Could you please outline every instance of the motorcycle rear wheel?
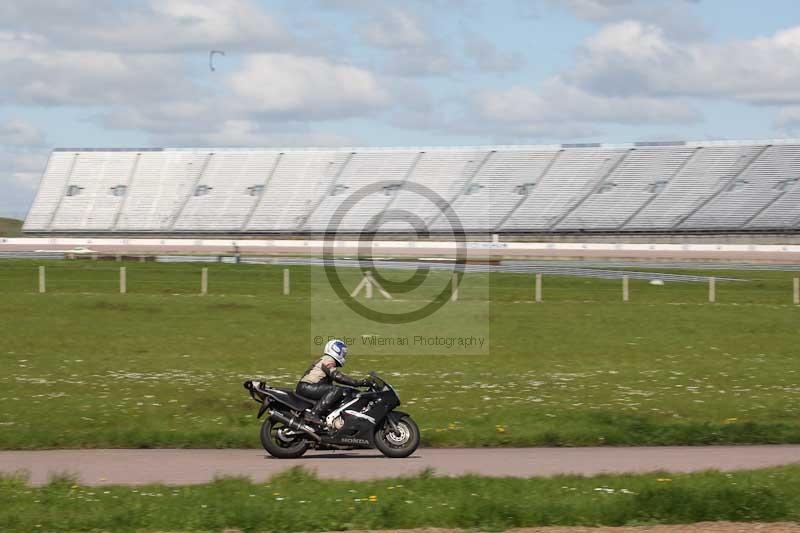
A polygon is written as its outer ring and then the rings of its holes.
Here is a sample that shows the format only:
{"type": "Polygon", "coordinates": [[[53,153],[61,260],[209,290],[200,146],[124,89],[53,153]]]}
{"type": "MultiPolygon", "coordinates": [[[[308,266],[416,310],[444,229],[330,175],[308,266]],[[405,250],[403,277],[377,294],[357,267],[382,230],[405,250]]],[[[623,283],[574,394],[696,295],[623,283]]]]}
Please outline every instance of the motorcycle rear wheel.
{"type": "Polygon", "coordinates": [[[412,455],[419,445],[420,439],[420,433],[417,425],[409,416],[406,416],[396,421],[397,431],[393,432],[387,420],[382,427],[376,430],[375,437],[375,444],[377,449],[386,456],[392,458],[404,458],[412,455]]]}
{"type": "Polygon", "coordinates": [[[267,452],[274,457],[282,459],[288,459],[299,458],[308,450],[309,444],[306,440],[302,438],[286,441],[280,437],[278,432],[286,427],[281,422],[268,419],[262,424],[260,435],[262,445],[267,452]]]}

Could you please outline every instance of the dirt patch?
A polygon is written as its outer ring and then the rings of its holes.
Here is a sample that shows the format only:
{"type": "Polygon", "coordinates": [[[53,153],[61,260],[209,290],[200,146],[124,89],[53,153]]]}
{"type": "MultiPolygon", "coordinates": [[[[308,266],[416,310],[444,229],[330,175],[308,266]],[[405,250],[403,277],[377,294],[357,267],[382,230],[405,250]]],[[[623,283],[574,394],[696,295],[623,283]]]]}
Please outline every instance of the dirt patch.
{"type": "MultiPolygon", "coordinates": [[[[618,527],[545,527],[523,528],[509,530],[505,533],[682,533],[686,532],[709,533],[800,533],[800,523],[741,523],[719,522],[704,522],[695,524],[618,527]]],[[[464,530],[430,528],[426,529],[368,531],[366,530],[350,531],[346,533],[468,533],[464,530]]]]}
{"type": "Polygon", "coordinates": [[[140,312],[153,313],[153,314],[162,312],[161,308],[154,306],[150,306],[132,305],[126,302],[119,302],[103,301],[99,301],[83,304],[82,307],[89,310],[116,311],[126,312],[135,310],[140,312]]]}
{"type": "Polygon", "coordinates": [[[223,303],[215,303],[207,305],[208,308],[218,310],[234,310],[251,309],[257,306],[250,304],[245,304],[234,302],[225,302],[223,303]]]}

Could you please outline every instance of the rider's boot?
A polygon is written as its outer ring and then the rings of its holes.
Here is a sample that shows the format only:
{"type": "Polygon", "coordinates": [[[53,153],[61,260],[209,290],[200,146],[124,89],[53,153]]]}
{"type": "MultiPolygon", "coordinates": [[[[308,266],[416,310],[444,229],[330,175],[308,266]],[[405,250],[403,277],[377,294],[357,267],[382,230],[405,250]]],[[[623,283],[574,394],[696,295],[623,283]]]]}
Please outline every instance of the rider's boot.
{"type": "Polygon", "coordinates": [[[333,405],[341,398],[341,391],[338,387],[333,387],[316,402],[311,411],[306,413],[306,419],[315,424],[324,426],[323,413],[328,413],[333,405]]]}
{"type": "Polygon", "coordinates": [[[315,408],[310,411],[305,411],[305,419],[309,422],[313,424],[321,426],[324,422],[315,405],[315,408]]]}

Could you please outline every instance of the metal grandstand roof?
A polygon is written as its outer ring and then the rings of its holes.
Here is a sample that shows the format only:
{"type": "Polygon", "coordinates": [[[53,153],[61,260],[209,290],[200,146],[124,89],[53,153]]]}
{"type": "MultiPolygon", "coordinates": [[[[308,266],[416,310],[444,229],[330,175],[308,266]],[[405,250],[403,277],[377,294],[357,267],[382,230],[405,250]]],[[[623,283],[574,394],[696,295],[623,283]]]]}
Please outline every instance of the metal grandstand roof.
{"type": "Polygon", "coordinates": [[[644,147],[675,147],[679,146],[696,147],[800,144],[800,138],[774,138],[768,139],[733,140],[663,140],[639,141],[624,143],[577,143],[543,144],[493,145],[463,145],[441,146],[429,145],[409,146],[303,147],[258,147],[254,146],[224,147],[140,147],[94,148],[90,147],[80,148],[54,148],[53,152],[147,152],[170,151],[212,152],[249,151],[287,152],[298,151],[351,152],[380,151],[473,150],[550,150],[573,149],[632,149],[644,147]]]}

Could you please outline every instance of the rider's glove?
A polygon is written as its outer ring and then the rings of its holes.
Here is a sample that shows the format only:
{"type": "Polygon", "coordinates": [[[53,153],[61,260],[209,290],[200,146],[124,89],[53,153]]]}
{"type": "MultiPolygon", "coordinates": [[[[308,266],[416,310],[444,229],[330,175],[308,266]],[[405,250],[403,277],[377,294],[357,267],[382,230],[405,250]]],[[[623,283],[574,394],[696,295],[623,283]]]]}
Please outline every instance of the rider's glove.
{"type": "Polygon", "coordinates": [[[369,386],[372,384],[372,381],[368,379],[364,378],[366,379],[362,379],[358,382],[358,386],[364,387],[369,386]]]}

